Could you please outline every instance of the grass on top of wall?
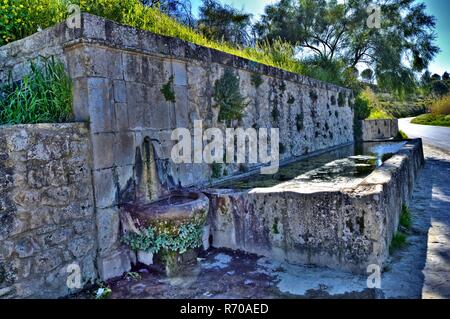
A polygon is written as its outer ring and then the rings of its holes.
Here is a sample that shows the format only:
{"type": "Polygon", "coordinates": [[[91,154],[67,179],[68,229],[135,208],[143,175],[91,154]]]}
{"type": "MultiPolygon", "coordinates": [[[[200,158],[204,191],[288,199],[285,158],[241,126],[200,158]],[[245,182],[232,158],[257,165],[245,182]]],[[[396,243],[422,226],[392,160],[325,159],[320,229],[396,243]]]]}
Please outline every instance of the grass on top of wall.
{"type": "Polygon", "coordinates": [[[72,85],[70,77],[67,74],[62,63],[52,58],[50,59],[43,59],[35,63],[31,63],[31,70],[20,82],[16,83],[10,82],[0,87],[0,125],[7,124],[25,124],[48,123],[55,123],[66,122],[70,120],[72,116],[72,85]]]}
{"type": "Polygon", "coordinates": [[[139,0],[18,0],[12,1],[0,0],[0,46],[25,37],[63,21],[68,15],[68,4],[74,4],[79,6],[82,12],[88,13],[99,16],[140,29],[166,36],[175,37],[199,45],[215,49],[260,63],[284,69],[293,72],[303,74],[305,66],[294,57],[292,46],[277,40],[274,44],[262,43],[253,48],[247,47],[237,47],[226,42],[213,41],[198,33],[191,28],[179,23],[174,19],[162,13],[157,9],[145,6],[139,0]]]}

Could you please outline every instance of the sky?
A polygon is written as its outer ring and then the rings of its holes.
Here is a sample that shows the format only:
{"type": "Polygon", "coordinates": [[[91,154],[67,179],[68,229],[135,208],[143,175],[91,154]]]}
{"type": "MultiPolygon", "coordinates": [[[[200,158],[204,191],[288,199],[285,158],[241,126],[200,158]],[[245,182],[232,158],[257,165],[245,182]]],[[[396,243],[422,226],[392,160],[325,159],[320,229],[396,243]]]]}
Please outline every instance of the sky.
{"type": "MultiPolygon", "coordinates": [[[[441,75],[446,71],[450,72],[450,20],[448,16],[450,12],[450,0],[417,0],[417,2],[422,2],[426,3],[428,12],[436,17],[437,21],[436,34],[437,32],[437,45],[441,48],[441,52],[430,65],[429,70],[433,73],[437,73],[441,75]]],[[[277,0],[219,0],[224,4],[228,4],[234,7],[253,14],[255,18],[262,14],[266,5],[277,2],[277,0]]],[[[201,0],[190,0],[193,2],[194,14],[201,3],[201,0]]]]}

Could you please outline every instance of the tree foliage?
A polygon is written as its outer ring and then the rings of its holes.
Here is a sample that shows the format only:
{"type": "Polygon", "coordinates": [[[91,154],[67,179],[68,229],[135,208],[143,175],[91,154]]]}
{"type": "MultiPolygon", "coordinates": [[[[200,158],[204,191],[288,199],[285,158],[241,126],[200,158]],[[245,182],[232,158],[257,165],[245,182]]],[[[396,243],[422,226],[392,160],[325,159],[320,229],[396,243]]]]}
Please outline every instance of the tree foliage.
{"type": "Polygon", "coordinates": [[[255,28],[259,37],[271,41],[280,38],[289,42],[305,54],[312,54],[320,61],[342,61],[347,67],[354,68],[358,66],[369,66],[373,71],[378,84],[382,88],[393,89],[400,93],[407,93],[415,87],[415,72],[425,69],[439,50],[435,45],[435,18],[427,14],[425,4],[421,3],[417,4],[414,0],[350,0],[343,3],[333,0],[282,0],[275,4],[267,6],[260,22],[256,24],[255,28]],[[381,28],[370,28],[367,24],[369,6],[378,6],[381,10],[381,28]]]}
{"type": "Polygon", "coordinates": [[[200,17],[197,23],[200,32],[207,37],[218,40],[222,40],[239,45],[248,45],[251,39],[250,34],[251,19],[252,15],[243,12],[228,5],[222,5],[218,0],[203,0],[202,6],[199,8],[200,17]]]}

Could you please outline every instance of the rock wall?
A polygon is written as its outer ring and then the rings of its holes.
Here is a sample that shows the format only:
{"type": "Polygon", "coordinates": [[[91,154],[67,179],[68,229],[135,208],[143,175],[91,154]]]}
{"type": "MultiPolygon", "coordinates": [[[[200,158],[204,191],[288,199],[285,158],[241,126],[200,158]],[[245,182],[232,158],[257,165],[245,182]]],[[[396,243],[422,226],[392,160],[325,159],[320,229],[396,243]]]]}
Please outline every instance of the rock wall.
{"type": "Polygon", "coordinates": [[[82,272],[80,282],[83,286],[97,278],[95,263],[97,245],[91,173],[91,152],[88,127],[84,124],[65,124],[41,125],[0,126],[0,298],[53,298],[66,295],[75,291],[67,287],[68,265],[77,264],[82,272]]]}
{"type": "Polygon", "coordinates": [[[394,138],[398,135],[399,131],[398,119],[386,119],[382,120],[367,120],[361,121],[362,136],[362,140],[364,141],[383,140],[387,139],[394,138]]]}
{"type": "MultiPolygon", "coordinates": [[[[192,129],[194,120],[203,120],[204,128],[214,127],[225,128],[218,118],[220,110],[214,98],[214,87],[217,80],[221,79],[227,69],[239,78],[239,91],[248,104],[242,120],[234,124],[244,128],[280,128],[281,159],[286,160],[353,141],[353,94],[350,90],[263,65],[218,51],[171,38],[155,35],[84,13],[81,29],[69,29],[65,23],[27,38],[0,48],[0,82],[5,80],[11,70],[14,79],[19,79],[26,70],[26,61],[37,56],[57,55],[65,63],[74,83],[74,115],[76,120],[89,122],[93,152],[93,174],[99,249],[98,267],[101,278],[106,279],[120,275],[130,267],[128,251],[119,243],[119,205],[139,197],[152,201],[174,187],[197,186],[211,182],[213,166],[206,164],[174,164],[170,159],[172,146],[171,135],[173,129],[183,127],[192,129]]],[[[223,168],[228,176],[250,169],[244,165],[230,165],[223,168]]]]}
{"type": "Polygon", "coordinates": [[[286,183],[272,188],[261,188],[248,191],[218,190],[210,190],[208,194],[210,201],[210,211],[209,220],[214,246],[241,250],[296,264],[310,264],[365,274],[369,264],[376,264],[382,268],[389,254],[389,246],[392,238],[398,227],[402,204],[408,202],[412,193],[417,174],[424,161],[421,140],[410,141],[397,155],[387,161],[353,189],[336,189],[335,191],[315,192],[298,185],[286,183]]]}

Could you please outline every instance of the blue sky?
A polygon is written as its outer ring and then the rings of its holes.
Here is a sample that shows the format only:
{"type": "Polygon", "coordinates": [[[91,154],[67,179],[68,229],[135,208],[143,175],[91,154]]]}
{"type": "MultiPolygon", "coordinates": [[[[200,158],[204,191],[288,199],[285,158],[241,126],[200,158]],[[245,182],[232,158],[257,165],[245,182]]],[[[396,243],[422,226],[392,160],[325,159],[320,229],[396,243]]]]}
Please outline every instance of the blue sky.
{"type": "MultiPolygon", "coordinates": [[[[435,59],[430,66],[430,71],[441,75],[446,71],[450,71],[450,20],[448,16],[450,12],[450,1],[446,0],[416,0],[419,2],[425,2],[427,5],[427,10],[437,18],[437,27],[436,29],[438,37],[437,42],[442,51],[435,59]]],[[[239,9],[243,9],[247,12],[254,14],[256,17],[264,12],[264,7],[268,4],[277,2],[277,0],[221,0],[222,3],[229,4],[239,9]]],[[[202,0],[192,0],[192,2],[194,9],[198,8],[202,0]]]]}

